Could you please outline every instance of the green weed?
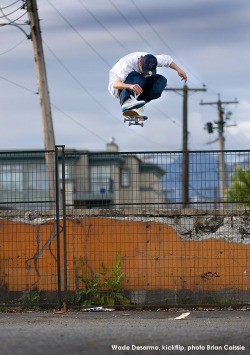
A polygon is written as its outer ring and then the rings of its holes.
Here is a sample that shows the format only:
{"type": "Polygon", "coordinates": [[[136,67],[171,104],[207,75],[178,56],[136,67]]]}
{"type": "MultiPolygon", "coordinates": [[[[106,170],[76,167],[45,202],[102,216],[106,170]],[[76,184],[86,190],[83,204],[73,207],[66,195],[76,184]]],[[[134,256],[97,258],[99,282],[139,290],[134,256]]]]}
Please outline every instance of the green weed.
{"type": "Polygon", "coordinates": [[[82,257],[80,257],[79,262],[80,275],[78,276],[81,280],[85,287],[78,290],[79,293],[86,296],[84,303],[90,305],[88,304],[101,305],[117,305],[128,304],[129,300],[125,298],[123,294],[122,283],[126,276],[122,271],[122,267],[120,258],[120,254],[121,253],[117,252],[115,258],[115,264],[111,268],[107,268],[103,262],[100,266],[101,273],[91,273],[86,266],[82,257]]]}

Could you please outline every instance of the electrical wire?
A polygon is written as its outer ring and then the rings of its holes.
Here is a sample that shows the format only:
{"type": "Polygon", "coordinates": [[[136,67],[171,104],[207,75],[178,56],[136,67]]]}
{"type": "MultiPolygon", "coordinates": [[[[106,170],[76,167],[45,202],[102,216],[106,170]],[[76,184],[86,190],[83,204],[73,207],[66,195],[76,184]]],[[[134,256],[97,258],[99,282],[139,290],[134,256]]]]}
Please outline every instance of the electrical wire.
{"type": "Polygon", "coordinates": [[[79,1],[79,2],[81,5],[96,22],[112,37],[114,41],[120,45],[125,52],[125,53],[129,53],[129,51],[127,47],[120,41],[116,38],[112,32],[98,19],[87,7],[86,4],[82,4],[84,3],[80,0],[79,1]]]}
{"type": "MultiPolygon", "coordinates": [[[[111,0],[109,0],[110,3],[113,7],[120,15],[124,20],[137,34],[142,40],[149,48],[153,48],[152,45],[152,43],[148,42],[137,29],[127,18],[119,9],[111,0]]],[[[157,50],[156,53],[158,53],[159,54],[157,50]]]]}
{"type": "MultiPolygon", "coordinates": [[[[120,15],[124,20],[137,34],[143,41],[148,46],[151,48],[155,49],[154,50],[158,55],[159,53],[160,52],[152,47],[152,44],[147,41],[141,33],[136,28],[127,18],[113,2],[112,0],[109,0],[110,3],[113,7],[120,15]]],[[[175,53],[173,51],[162,38],[154,28],[143,13],[139,10],[138,6],[136,6],[134,2],[131,0],[132,2],[138,10],[141,15],[146,22],[158,37],[159,38],[163,41],[166,47],[170,49],[173,54],[175,55],[175,53]]],[[[199,82],[201,82],[203,86],[204,84],[200,79],[190,72],[199,82]]],[[[205,86],[213,92],[215,93],[215,90],[207,86],[205,86]]]]}
{"type": "MultiPolygon", "coordinates": [[[[79,126],[83,128],[90,133],[105,142],[106,142],[106,140],[79,122],[71,116],[52,103],[51,104],[52,108],[53,107],[71,120],[79,126]]],[[[9,83],[27,91],[34,94],[38,95],[38,92],[35,92],[28,88],[15,82],[4,77],[0,75],[0,79],[1,79],[8,82],[9,83]]]]}
{"type": "MultiPolygon", "coordinates": [[[[53,6],[49,0],[47,0],[48,2],[61,17],[82,40],[89,45],[92,50],[104,61],[106,65],[110,67],[109,63],[108,63],[102,55],[89,43],[73,25],[67,20],[65,16],[63,16],[61,12],[53,6]]],[[[65,67],[63,68],[70,74],[72,78],[80,84],[80,85],[90,97],[96,101],[96,97],[89,92],[74,75],[70,72],[69,71],[61,61],[61,65],[65,67]]],[[[106,27],[98,20],[96,16],[95,16],[87,9],[85,5],[83,5],[81,1],[79,1],[80,3],[85,9],[110,35],[110,31],[108,31],[106,27]]],[[[113,35],[112,38],[123,47],[124,51],[128,49],[124,46],[123,46],[121,42],[117,41],[117,40],[113,35]]],[[[102,109],[103,109],[110,114],[111,113],[106,110],[106,107],[101,105],[102,109]]],[[[166,116],[166,114],[157,108],[157,110],[166,116]]],[[[161,145],[161,144],[151,141],[154,144],[161,145]]],[[[150,45],[150,43],[146,41],[147,44],[150,45]]],[[[117,121],[117,118],[111,114],[116,119],[117,121]]],[[[56,59],[60,61],[58,57],[56,59]]],[[[129,20],[127,22],[130,24],[129,20]]],[[[140,33],[136,31],[138,34],[140,33]]],[[[172,121],[172,123],[176,123],[174,122],[172,121]]],[[[114,6],[113,2],[112,5],[114,6]]]]}
{"type": "Polygon", "coordinates": [[[5,18],[9,20],[8,17],[9,16],[13,14],[22,9],[23,5],[18,8],[7,14],[6,15],[3,11],[3,9],[4,8],[0,7],[0,11],[2,12],[3,16],[0,16],[0,18],[5,18]]]}
{"type": "Polygon", "coordinates": [[[20,45],[27,39],[25,37],[23,40],[11,48],[7,50],[4,52],[0,53],[0,55],[3,55],[8,53],[15,49],[20,45]]]}
{"type": "Polygon", "coordinates": [[[91,94],[88,89],[84,86],[78,78],[74,75],[72,73],[60,59],[55,53],[48,45],[43,39],[43,42],[52,55],[53,55],[58,62],[63,68],[70,76],[84,91],[94,102],[100,106],[102,110],[104,110],[107,114],[111,115],[118,123],[118,119],[109,111],[106,108],[102,103],[97,100],[96,95],[91,94]]]}
{"type": "Polygon", "coordinates": [[[151,29],[160,40],[173,55],[179,61],[183,63],[188,70],[193,76],[195,78],[203,85],[204,85],[204,82],[203,82],[187,67],[186,63],[180,59],[170,46],[169,46],[165,40],[160,34],[154,27],[147,18],[138,6],[134,1],[135,0],[131,0],[132,3],[137,10],[138,12],[151,29]]]}
{"type": "MultiPolygon", "coordinates": [[[[94,101],[104,110],[110,115],[117,120],[117,118],[106,109],[106,107],[96,100],[96,96],[91,94],[79,81],[68,69],[56,55],[48,46],[43,39],[43,41],[52,54],[54,55],[57,60],[64,68],[70,75],[75,80],[94,101]]],[[[76,30],[74,26],[56,9],[54,5],[51,4],[50,0],[47,0],[47,1],[63,19],[77,35],[80,35],[80,38],[85,40],[80,34],[78,30],[76,30]]],[[[153,144],[156,144],[162,146],[166,146],[156,142],[155,142],[145,137],[138,133],[136,133],[140,136],[153,144]]],[[[89,45],[100,58],[99,52],[88,42],[89,45]]],[[[104,60],[105,64],[106,64],[110,67],[106,60],[104,60]]],[[[103,58],[101,55],[101,59],[103,58]]],[[[164,116],[166,116],[165,113],[164,116]]]]}
{"type": "MultiPolygon", "coordinates": [[[[80,0],[79,1],[79,2],[85,9],[101,26],[111,35],[110,31],[98,20],[96,16],[95,16],[87,9],[85,5],[84,6],[80,0]]],[[[30,91],[30,90],[9,80],[5,78],[1,77],[3,79],[15,85],[30,91]]],[[[114,37],[116,36],[110,36],[118,43],[119,43],[124,50],[127,50],[127,48],[119,41],[114,37]]],[[[74,80],[79,81],[77,82],[81,85],[80,81],[73,75],[68,71],[67,67],[64,68],[67,70],[74,80]]],[[[79,33],[81,38],[82,37],[81,35],[78,30],[75,29],[73,25],[69,26],[79,35],[79,33]]],[[[95,101],[96,103],[96,99],[95,96],[88,92],[87,92],[95,101]]],[[[63,18],[65,21],[69,24],[71,23],[64,17],[63,18]]],[[[157,108],[158,111],[165,115],[165,113],[161,111],[157,108]]],[[[151,141],[153,143],[158,145],[162,145],[161,144],[151,141]]],[[[16,21],[23,16],[22,14],[22,16],[15,20],[13,21],[16,21]]],[[[85,89],[87,88],[83,87],[85,91],[87,90],[85,89]]],[[[102,106],[102,110],[104,107],[106,106],[102,106]]],[[[61,110],[56,107],[59,111],[61,110]]],[[[98,137],[103,140],[105,139],[98,137]]],[[[131,2],[135,5],[133,1],[131,2]]],[[[59,12],[62,16],[60,17],[64,16],[59,12]]],[[[109,65],[107,62],[105,64],[109,65]]],[[[50,1],[48,1],[50,4],[51,5],[50,1]]],[[[150,25],[150,22],[147,23],[150,25]]],[[[94,48],[93,46],[90,48],[94,48]]],[[[111,113],[107,111],[109,114],[111,113]]],[[[64,113],[66,116],[68,115],[64,113]]],[[[79,122],[77,124],[81,125],[79,123],[79,122]]],[[[73,121],[75,120],[73,119],[72,119],[73,121]]],[[[151,25],[150,27],[152,28],[151,25]]],[[[129,21],[128,23],[130,23],[129,21]]],[[[156,31],[155,33],[157,33],[156,31]]],[[[136,7],[137,9],[137,6],[136,7]]],[[[6,18],[6,15],[5,16],[6,18]]],[[[146,17],[145,18],[146,20],[146,17]]],[[[85,42],[85,39],[84,40],[85,42]]],[[[166,45],[167,47],[167,44],[166,45]]],[[[173,121],[172,122],[173,124],[173,121]]]]}
{"type": "Polygon", "coordinates": [[[28,11],[25,11],[24,13],[17,18],[13,20],[9,19],[5,14],[4,17],[9,21],[8,23],[4,23],[0,24],[1,28],[3,26],[15,24],[18,20],[28,13],[28,11]]]}
{"type": "Polygon", "coordinates": [[[0,7],[3,9],[9,8],[10,7],[16,4],[17,3],[21,1],[19,0],[18,0],[13,3],[4,7],[0,7]]]}
{"type": "Polygon", "coordinates": [[[101,60],[110,68],[112,67],[100,53],[92,46],[86,38],[82,36],[82,35],[70,22],[56,7],[52,4],[50,0],[46,0],[57,13],[68,25],[80,38],[101,60]]]}
{"type": "MultiPolygon", "coordinates": [[[[81,123],[70,115],[66,113],[57,106],[55,104],[51,103],[52,108],[53,107],[60,112],[66,117],[68,118],[76,124],[96,137],[101,140],[105,142],[107,140],[97,134],[93,131],[88,128],[81,123]]],[[[33,94],[39,95],[38,94],[38,92],[35,92],[28,88],[15,82],[4,77],[0,75],[0,79],[1,79],[8,82],[9,83],[27,91],[33,94]]],[[[165,148],[165,145],[158,143],[160,142],[155,142],[137,133],[140,136],[146,140],[146,141],[151,143],[155,145],[156,144],[160,146],[164,146],[165,148]]]]}
{"type": "MultiPolygon", "coordinates": [[[[173,54],[180,62],[184,62],[182,60],[178,58],[178,57],[172,49],[166,42],[165,40],[159,33],[152,25],[148,19],[141,10],[134,0],[131,0],[132,3],[137,10],[138,12],[151,29],[161,41],[173,54]]],[[[188,68],[186,64],[184,64],[188,70],[192,75],[195,78],[202,84],[204,85],[204,83],[188,68]]],[[[206,86],[209,90],[216,94],[218,93],[212,88],[207,86],[206,86]]],[[[115,5],[112,3],[115,8],[117,9],[115,5]]],[[[124,18],[125,16],[126,15],[121,16],[124,18]]],[[[176,94],[181,94],[177,92],[176,92],[176,94]]],[[[130,24],[128,20],[127,22],[129,24],[130,24]]],[[[118,11],[119,13],[121,12],[119,11],[118,11]]]]}
{"type": "MultiPolygon", "coordinates": [[[[122,122],[108,110],[107,110],[105,106],[100,103],[96,98],[96,96],[92,95],[86,88],[86,87],[82,85],[82,84],[71,72],[64,64],[54,52],[43,39],[43,42],[47,48],[56,59],[59,63],[64,69],[71,77],[74,81],[76,81],[81,88],[94,100],[94,102],[98,104],[101,108],[115,119],[117,123],[121,124],[122,122]]],[[[136,134],[146,140],[146,141],[151,143],[155,145],[164,146],[165,148],[165,145],[159,143],[144,137],[144,136],[137,132],[136,134]]],[[[64,113],[66,117],[68,115],[64,113]]]]}
{"type": "MultiPolygon", "coordinates": [[[[138,12],[151,29],[156,35],[160,40],[173,55],[179,61],[184,64],[190,74],[203,85],[204,85],[204,83],[198,76],[193,73],[183,60],[182,61],[179,57],[167,43],[165,40],[150,22],[135,2],[134,0],[131,0],[132,3],[137,10],[138,12]]],[[[207,88],[212,92],[216,94],[218,93],[212,88],[206,85],[207,88]]],[[[125,17],[123,14],[123,18],[125,17]]]]}
{"type": "Polygon", "coordinates": [[[6,78],[0,75],[0,79],[1,79],[7,82],[11,83],[11,84],[23,89],[34,94],[37,94],[38,96],[38,92],[35,92],[28,88],[9,79],[6,78]]]}
{"type": "MultiPolygon", "coordinates": [[[[123,45],[122,42],[121,42],[114,36],[112,32],[108,30],[100,20],[87,8],[86,4],[83,4],[81,0],[79,0],[79,2],[84,9],[89,13],[92,18],[94,18],[97,23],[104,28],[104,29],[115,41],[117,43],[124,49],[126,53],[128,53],[130,52],[128,48],[123,45]]],[[[159,112],[164,115],[167,119],[171,120],[171,122],[175,124],[177,122],[175,121],[174,121],[162,111],[158,109],[158,108],[153,105],[154,108],[159,112]]]]}
{"type": "Polygon", "coordinates": [[[106,139],[105,139],[97,134],[95,132],[88,128],[77,120],[70,115],[66,113],[57,106],[52,103],[51,105],[57,110],[72,121],[76,124],[81,127],[85,130],[87,131],[99,139],[105,142],[106,144],[106,139]]]}

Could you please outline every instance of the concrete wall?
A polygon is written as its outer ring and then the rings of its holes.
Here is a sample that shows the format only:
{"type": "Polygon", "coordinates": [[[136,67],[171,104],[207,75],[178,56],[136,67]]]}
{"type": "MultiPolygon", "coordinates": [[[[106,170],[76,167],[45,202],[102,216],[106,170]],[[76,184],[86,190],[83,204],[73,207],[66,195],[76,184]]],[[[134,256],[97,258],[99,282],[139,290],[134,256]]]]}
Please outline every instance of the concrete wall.
{"type": "MultiPolygon", "coordinates": [[[[212,295],[223,299],[234,297],[237,302],[249,301],[249,292],[248,277],[250,270],[250,216],[248,212],[241,211],[172,211],[153,211],[77,210],[68,212],[67,227],[68,289],[73,291],[82,286],[78,277],[80,256],[84,259],[87,268],[90,272],[99,273],[102,261],[107,267],[111,267],[117,251],[121,254],[122,268],[126,275],[123,288],[137,299],[138,303],[161,303],[166,296],[172,302],[181,303],[175,298],[185,292],[182,301],[190,294],[196,295],[196,302],[205,295],[212,295]]],[[[55,221],[44,214],[7,211],[0,216],[0,290],[11,291],[22,291],[36,289],[47,291],[57,291],[56,238],[55,221]]],[[[61,253],[62,274],[63,272],[63,247],[61,253]]],[[[60,238],[62,246],[62,234],[60,238]]]]}

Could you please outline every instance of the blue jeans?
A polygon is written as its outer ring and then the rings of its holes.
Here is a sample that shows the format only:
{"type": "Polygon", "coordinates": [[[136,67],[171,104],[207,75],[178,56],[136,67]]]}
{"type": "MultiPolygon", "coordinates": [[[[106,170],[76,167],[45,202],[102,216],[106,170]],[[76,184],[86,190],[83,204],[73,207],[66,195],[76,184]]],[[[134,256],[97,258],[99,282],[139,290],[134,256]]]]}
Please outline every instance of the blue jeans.
{"type": "MultiPolygon", "coordinates": [[[[129,74],[124,82],[124,83],[133,84],[138,84],[142,87],[143,91],[143,93],[139,95],[138,100],[142,100],[146,102],[147,103],[151,101],[160,97],[167,83],[167,79],[163,76],[158,74],[147,77],[142,76],[141,74],[135,71],[134,71],[129,74]]],[[[119,90],[120,97],[120,101],[121,105],[132,95],[136,94],[132,90],[128,89],[122,89],[124,90],[119,90]]]]}

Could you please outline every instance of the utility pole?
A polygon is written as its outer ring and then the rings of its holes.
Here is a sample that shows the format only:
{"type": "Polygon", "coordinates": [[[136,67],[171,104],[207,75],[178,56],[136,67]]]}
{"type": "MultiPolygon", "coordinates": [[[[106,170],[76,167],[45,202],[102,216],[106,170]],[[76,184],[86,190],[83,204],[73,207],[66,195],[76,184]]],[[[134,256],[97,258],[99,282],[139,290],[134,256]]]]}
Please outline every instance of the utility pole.
{"type": "MultiPolygon", "coordinates": [[[[223,135],[224,131],[224,126],[226,122],[223,119],[224,110],[221,105],[232,104],[237,104],[238,102],[237,100],[233,101],[223,101],[223,103],[220,99],[220,95],[218,95],[218,101],[216,102],[209,102],[203,103],[205,102],[201,101],[200,105],[217,105],[217,109],[218,121],[214,123],[217,125],[216,127],[218,131],[219,155],[219,174],[220,196],[220,209],[223,209],[224,196],[224,192],[227,186],[227,179],[225,162],[224,151],[224,144],[225,140],[223,135]]],[[[212,133],[214,127],[213,125],[210,121],[207,125],[208,133],[212,133]]]]}
{"type": "MultiPolygon", "coordinates": [[[[42,119],[43,135],[45,151],[55,151],[55,141],[53,125],[51,111],[51,107],[48,87],[46,71],[43,48],[42,44],[41,33],[36,0],[27,0],[26,2],[30,25],[33,45],[35,67],[37,80],[39,98],[40,100],[40,106],[42,119]]],[[[56,197],[55,190],[55,166],[54,155],[50,152],[46,152],[45,157],[49,182],[49,192],[51,204],[51,207],[55,207],[55,201],[56,197]]]]}
{"type": "Polygon", "coordinates": [[[163,90],[170,91],[175,91],[179,92],[180,91],[182,92],[183,100],[183,116],[182,139],[182,150],[183,154],[182,161],[182,207],[186,209],[189,205],[189,166],[188,143],[188,92],[191,91],[195,92],[202,91],[206,91],[206,87],[200,88],[190,88],[189,89],[187,85],[184,85],[183,88],[167,88],[163,90]]]}

